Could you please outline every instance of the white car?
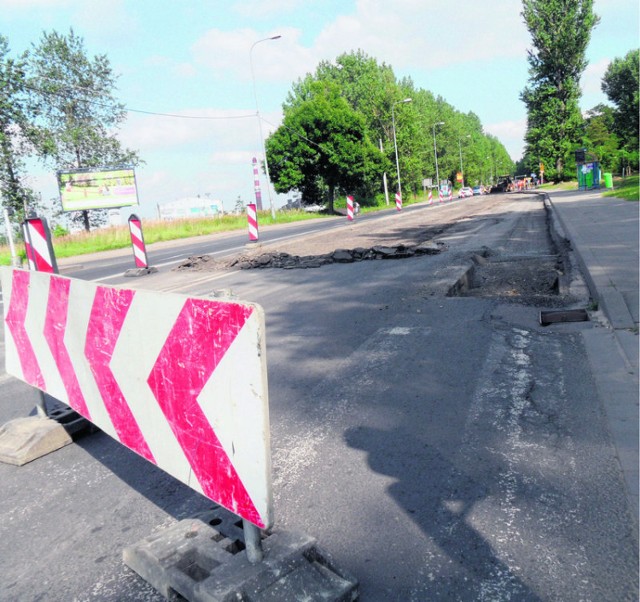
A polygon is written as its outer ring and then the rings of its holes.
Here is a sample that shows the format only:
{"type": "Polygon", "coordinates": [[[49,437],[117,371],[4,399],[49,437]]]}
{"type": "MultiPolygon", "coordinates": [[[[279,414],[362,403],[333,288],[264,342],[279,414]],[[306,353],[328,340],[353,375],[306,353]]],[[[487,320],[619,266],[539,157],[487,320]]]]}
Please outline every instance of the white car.
{"type": "Polygon", "coordinates": [[[461,188],[458,194],[458,198],[472,197],[473,195],[473,190],[469,187],[465,187],[461,188]]]}

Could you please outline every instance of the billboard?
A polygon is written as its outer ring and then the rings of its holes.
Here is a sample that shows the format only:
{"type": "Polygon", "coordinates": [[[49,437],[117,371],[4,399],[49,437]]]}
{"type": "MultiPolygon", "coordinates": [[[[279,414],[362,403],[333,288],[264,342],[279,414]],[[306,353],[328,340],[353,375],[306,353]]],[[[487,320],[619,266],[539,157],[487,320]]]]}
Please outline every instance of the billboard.
{"type": "Polygon", "coordinates": [[[57,172],[58,185],[63,211],[73,211],[112,208],[137,205],[138,200],[134,169],[130,167],[119,167],[115,168],[91,169],[80,169],[57,172]]]}

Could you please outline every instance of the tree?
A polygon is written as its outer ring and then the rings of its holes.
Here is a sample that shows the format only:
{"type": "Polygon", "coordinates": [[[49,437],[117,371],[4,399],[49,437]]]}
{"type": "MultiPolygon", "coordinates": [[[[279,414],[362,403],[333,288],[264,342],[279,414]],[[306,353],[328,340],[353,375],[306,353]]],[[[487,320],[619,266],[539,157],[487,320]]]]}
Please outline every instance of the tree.
{"type": "Polygon", "coordinates": [[[636,49],[628,52],[624,58],[616,58],[609,65],[602,81],[602,90],[616,107],[614,114],[614,127],[627,151],[638,152],[638,133],[640,125],[639,89],[640,85],[639,70],[640,50],[636,49]]]}
{"type": "Polygon", "coordinates": [[[24,157],[29,151],[29,140],[33,133],[29,124],[28,111],[24,90],[26,54],[15,59],[9,58],[9,46],[7,38],[0,35],[0,189],[5,207],[16,213],[16,221],[22,221],[28,208],[34,209],[36,202],[35,194],[24,182],[24,157]]]}
{"type": "Polygon", "coordinates": [[[620,162],[620,144],[618,136],[614,132],[614,124],[615,118],[613,109],[606,105],[600,104],[587,112],[585,119],[585,125],[584,146],[596,155],[604,171],[612,171],[617,167],[620,162]]]}
{"type": "MultiPolygon", "coordinates": [[[[107,166],[134,165],[139,163],[138,153],[122,147],[114,132],[126,117],[126,111],[113,95],[117,81],[106,55],[88,56],[82,39],[71,30],[66,36],[56,32],[44,33],[39,43],[34,45],[29,59],[31,100],[39,128],[37,144],[39,155],[58,169],[86,168],[107,166]]],[[[89,212],[85,210],[71,220],[80,221],[87,230],[106,221],[106,210],[89,212]]]]}
{"type": "Polygon", "coordinates": [[[331,213],[336,190],[354,193],[359,189],[366,188],[371,179],[382,173],[383,157],[367,135],[363,117],[349,106],[348,102],[341,96],[340,89],[335,83],[326,81],[311,81],[307,86],[304,98],[286,107],[283,123],[267,140],[265,145],[272,181],[277,192],[287,192],[293,189],[300,189],[305,203],[321,201],[325,191],[331,213]]]}
{"type": "Polygon", "coordinates": [[[534,50],[528,51],[529,74],[529,84],[520,95],[527,108],[526,153],[547,165],[546,175],[558,181],[563,179],[567,162],[571,161],[572,151],[580,145],[582,120],[579,105],[580,91],[579,80],[587,65],[585,55],[592,31],[600,19],[593,13],[593,0],[523,0],[523,19],[532,38],[534,50]]]}

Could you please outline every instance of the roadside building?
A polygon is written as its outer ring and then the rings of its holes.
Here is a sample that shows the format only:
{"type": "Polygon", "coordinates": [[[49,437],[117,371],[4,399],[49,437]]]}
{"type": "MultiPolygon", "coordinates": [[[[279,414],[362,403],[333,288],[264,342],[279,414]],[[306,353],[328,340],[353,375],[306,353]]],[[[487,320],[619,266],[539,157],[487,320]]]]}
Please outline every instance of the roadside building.
{"type": "Polygon", "coordinates": [[[218,216],[224,213],[222,201],[204,197],[196,196],[198,197],[187,197],[159,205],[158,206],[158,217],[162,220],[170,220],[191,218],[212,217],[218,216]]]}

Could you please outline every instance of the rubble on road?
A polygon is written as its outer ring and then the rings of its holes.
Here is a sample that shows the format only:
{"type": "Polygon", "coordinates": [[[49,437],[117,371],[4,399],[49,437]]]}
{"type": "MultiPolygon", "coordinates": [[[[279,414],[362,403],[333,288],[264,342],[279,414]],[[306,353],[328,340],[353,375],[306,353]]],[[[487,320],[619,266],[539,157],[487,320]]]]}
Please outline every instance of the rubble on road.
{"type": "Polygon", "coordinates": [[[444,248],[444,244],[426,241],[416,245],[376,246],[369,248],[358,247],[353,249],[337,249],[329,253],[300,256],[278,251],[273,251],[256,254],[242,254],[225,261],[217,261],[208,255],[190,256],[174,269],[178,270],[211,270],[271,268],[296,269],[316,268],[333,263],[350,263],[368,260],[389,259],[400,259],[420,255],[430,255],[440,253],[444,248]]]}

